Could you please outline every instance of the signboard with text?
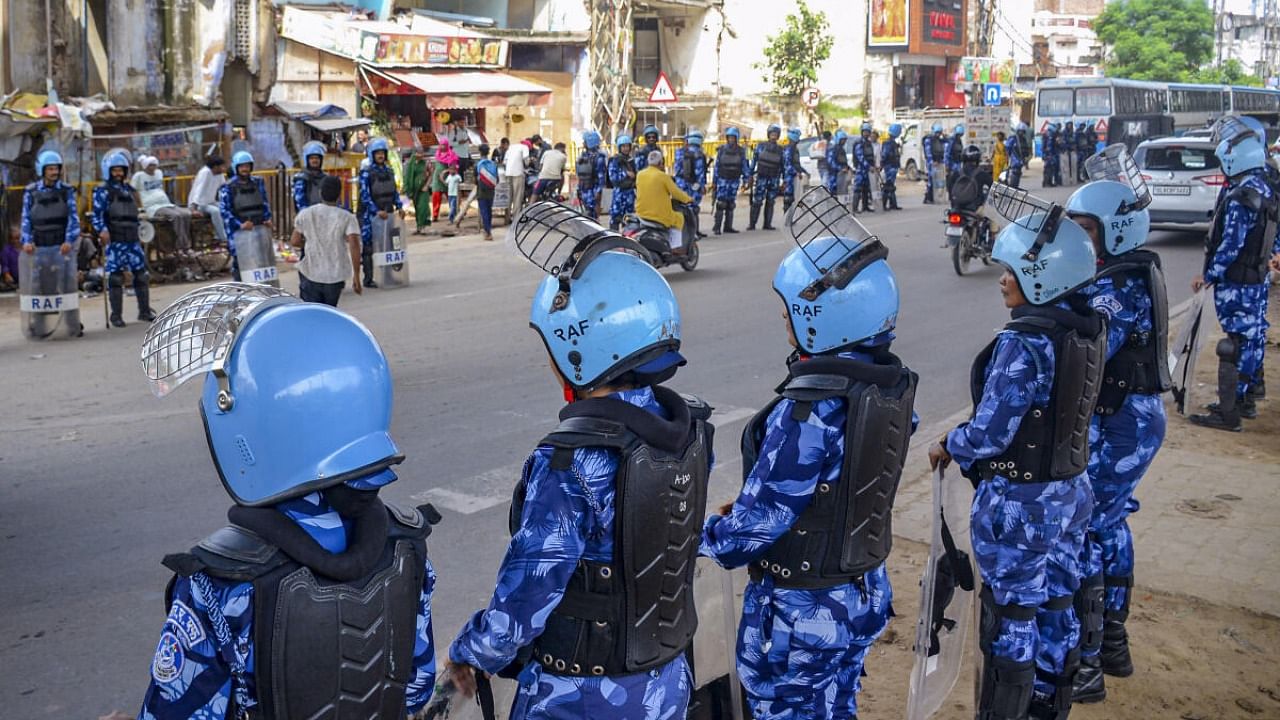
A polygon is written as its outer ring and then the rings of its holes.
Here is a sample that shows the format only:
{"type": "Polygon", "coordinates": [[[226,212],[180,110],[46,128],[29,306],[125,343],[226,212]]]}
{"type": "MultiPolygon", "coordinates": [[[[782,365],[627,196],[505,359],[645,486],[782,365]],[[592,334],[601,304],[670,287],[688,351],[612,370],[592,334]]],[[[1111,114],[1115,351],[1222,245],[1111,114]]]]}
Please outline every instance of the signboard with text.
{"type": "Polygon", "coordinates": [[[953,57],[963,55],[965,47],[966,35],[967,0],[912,0],[912,17],[917,29],[911,35],[910,52],[916,54],[953,57]]]}
{"type": "Polygon", "coordinates": [[[456,37],[377,31],[361,26],[369,23],[348,20],[342,16],[285,6],[281,35],[287,38],[318,49],[369,64],[394,66],[417,65],[481,67],[506,67],[508,46],[505,40],[475,37],[456,37]]]}

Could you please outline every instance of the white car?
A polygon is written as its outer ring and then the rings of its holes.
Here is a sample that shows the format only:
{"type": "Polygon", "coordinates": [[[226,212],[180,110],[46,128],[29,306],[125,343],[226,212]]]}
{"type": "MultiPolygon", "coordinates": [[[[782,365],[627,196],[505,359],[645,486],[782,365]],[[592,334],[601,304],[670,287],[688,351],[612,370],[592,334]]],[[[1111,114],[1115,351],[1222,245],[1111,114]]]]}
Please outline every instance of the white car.
{"type": "Polygon", "coordinates": [[[1209,232],[1218,195],[1227,180],[1222,171],[1211,140],[1184,136],[1159,138],[1142,142],[1134,152],[1134,159],[1141,171],[1151,191],[1152,201],[1148,207],[1152,229],[1198,232],[1209,232]]]}

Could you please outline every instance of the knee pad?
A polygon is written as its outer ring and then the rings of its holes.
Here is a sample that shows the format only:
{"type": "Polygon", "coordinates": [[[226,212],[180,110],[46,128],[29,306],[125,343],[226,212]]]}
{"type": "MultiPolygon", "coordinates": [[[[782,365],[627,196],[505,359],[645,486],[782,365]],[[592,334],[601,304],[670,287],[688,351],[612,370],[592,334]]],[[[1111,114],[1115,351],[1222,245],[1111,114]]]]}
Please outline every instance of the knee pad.
{"type": "Polygon", "coordinates": [[[142,287],[149,287],[150,276],[148,270],[143,269],[134,273],[133,284],[135,288],[142,287]]]}
{"type": "Polygon", "coordinates": [[[1101,647],[1103,622],[1105,610],[1105,589],[1102,575],[1094,575],[1083,579],[1074,597],[1074,607],[1081,626],[1079,647],[1084,650],[1096,650],[1101,647]]]}
{"type": "Polygon", "coordinates": [[[1131,603],[1133,582],[1133,575],[1121,576],[1107,575],[1103,577],[1104,588],[1122,588],[1126,590],[1122,607],[1117,610],[1105,610],[1104,604],[1104,611],[1105,619],[1124,623],[1127,619],[1131,603]]]}
{"type": "Polygon", "coordinates": [[[1221,360],[1230,363],[1235,363],[1238,359],[1242,343],[1237,339],[1241,336],[1229,334],[1217,343],[1216,350],[1217,357],[1221,360]]]}
{"type": "Polygon", "coordinates": [[[993,589],[984,583],[979,593],[980,609],[980,616],[978,637],[980,650],[985,654],[990,654],[991,647],[998,637],[1000,628],[1000,620],[1006,618],[1012,620],[1025,621],[1034,619],[1037,608],[1014,605],[999,605],[995,603],[993,589]]]}
{"type": "Polygon", "coordinates": [[[116,272],[109,273],[108,278],[108,285],[112,288],[122,288],[124,284],[123,281],[123,272],[118,271],[116,272]]]}
{"type": "Polygon", "coordinates": [[[994,657],[987,660],[984,665],[979,700],[978,717],[998,719],[1015,718],[1024,718],[1033,696],[1035,675],[1036,675],[1034,661],[1018,662],[1002,657],[994,657]]]}

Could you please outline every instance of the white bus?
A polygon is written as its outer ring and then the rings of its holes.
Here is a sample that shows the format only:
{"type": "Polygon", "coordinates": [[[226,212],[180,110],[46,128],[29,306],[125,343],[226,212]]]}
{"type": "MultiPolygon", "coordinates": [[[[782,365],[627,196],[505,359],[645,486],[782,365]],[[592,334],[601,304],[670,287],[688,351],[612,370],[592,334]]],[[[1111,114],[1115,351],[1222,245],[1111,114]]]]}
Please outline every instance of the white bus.
{"type": "Polygon", "coordinates": [[[1109,118],[1116,116],[1136,116],[1159,115],[1166,113],[1167,85],[1160,83],[1098,77],[1083,78],[1059,78],[1042,80],[1037,83],[1035,125],[1031,128],[1038,136],[1053,122],[1094,124],[1099,131],[1099,148],[1106,145],[1109,118]]]}
{"type": "Polygon", "coordinates": [[[1188,131],[1208,127],[1218,118],[1231,110],[1231,87],[1222,85],[1188,84],[1170,83],[1168,87],[1168,112],[1174,119],[1174,133],[1179,136],[1188,131]]]}

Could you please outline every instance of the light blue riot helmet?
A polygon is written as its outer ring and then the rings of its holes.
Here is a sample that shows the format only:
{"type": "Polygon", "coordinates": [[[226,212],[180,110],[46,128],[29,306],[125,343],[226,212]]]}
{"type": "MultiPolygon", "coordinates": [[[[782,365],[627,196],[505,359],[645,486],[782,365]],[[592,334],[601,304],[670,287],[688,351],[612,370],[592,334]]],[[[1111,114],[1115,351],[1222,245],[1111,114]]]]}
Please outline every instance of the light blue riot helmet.
{"type": "Polygon", "coordinates": [[[583,133],[583,145],[590,150],[595,150],[599,148],[601,141],[601,136],[594,130],[589,130],[583,133]]]}
{"type": "Polygon", "coordinates": [[[874,129],[872,123],[868,121],[864,121],[860,127],[860,133],[873,132],[874,129]]]}
{"type": "Polygon", "coordinates": [[[944,131],[943,124],[934,122],[931,127],[931,133],[940,133],[944,131]]]}
{"type": "Polygon", "coordinates": [[[1097,256],[1091,239],[1081,227],[1066,217],[1063,207],[1034,196],[1024,190],[998,183],[990,190],[989,199],[996,211],[1011,221],[996,237],[990,257],[1013,274],[1028,302],[1034,305],[1046,305],[1092,281],[1097,269],[1097,256]]]}
{"type": "Polygon", "coordinates": [[[238,171],[239,166],[246,164],[251,165],[251,170],[254,163],[254,158],[249,152],[241,150],[233,154],[231,163],[233,172],[238,171]]]}
{"type": "Polygon", "coordinates": [[[789,129],[787,135],[790,142],[795,143],[801,139],[802,135],[800,128],[793,127],[789,129]]]}
{"type": "Polygon", "coordinates": [[[273,287],[241,283],[223,283],[188,292],[163,311],[148,329],[142,347],[142,364],[154,392],[161,397],[192,377],[205,376],[200,409],[213,462],[226,489],[237,504],[252,507],[270,505],[343,483],[368,490],[395,479],[387,469],[404,458],[389,433],[392,405],[392,381],[385,356],[371,332],[351,316],[327,305],[303,302],[273,287]],[[319,343],[327,350],[314,352],[319,343]]]}
{"type": "Polygon", "coordinates": [[[848,134],[842,129],[837,130],[833,137],[833,141],[839,144],[844,142],[848,138],[848,134]]]}
{"type": "Polygon", "coordinates": [[[703,143],[704,137],[701,131],[693,130],[686,135],[686,143],[691,146],[700,147],[703,143]]]}
{"type": "Polygon", "coordinates": [[[902,125],[899,123],[893,123],[888,127],[888,132],[890,137],[895,139],[901,136],[902,132],[902,125]]]}
{"type": "Polygon", "coordinates": [[[660,135],[658,130],[655,125],[650,124],[646,126],[641,134],[644,139],[648,141],[649,137],[648,136],[652,134],[656,137],[660,135]]]}
{"type": "Polygon", "coordinates": [[[326,148],[320,141],[310,141],[303,146],[302,153],[304,167],[310,156],[320,156],[322,159],[326,153],[326,148]]]}
{"type": "Polygon", "coordinates": [[[1219,160],[1224,174],[1228,177],[1234,177],[1247,171],[1263,167],[1266,161],[1265,132],[1262,128],[1261,123],[1251,118],[1235,115],[1225,115],[1214,124],[1212,138],[1216,145],[1215,154],[1219,160]]]}
{"type": "Polygon", "coordinates": [[[58,152],[51,150],[43,150],[38,155],[35,164],[35,170],[38,178],[43,178],[45,168],[49,166],[55,165],[60,167],[64,164],[61,156],[58,152]]]}
{"type": "Polygon", "coordinates": [[[780,137],[782,132],[781,126],[775,123],[776,124],[770,124],[767,129],[766,136],[770,136],[776,134],[780,137]]]}
{"type": "Polygon", "coordinates": [[[963,135],[965,132],[965,124],[961,123],[955,126],[953,130],[953,135],[963,135]]]}
{"type": "Polygon", "coordinates": [[[565,206],[545,201],[529,205],[513,223],[508,235],[519,252],[548,274],[536,289],[530,312],[530,325],[539,335],[559,372],[573,389],[584,391],[596,389],[631,373],[651,378],[652,383],[669,377],[684,360],[680,355],[681,319],[677,300],[663,276],[641,257],[645,252],[639,245],[565,206]]]}
{"type": "Polygon", "coordinates": [[[1084,164],[1087,175],[1091,181],[1075,192],[1067,202],[1066,209],[1068,216],[1088,216],[1098,224],[1101,234],[1100,241],[1104,252],[1109,255],[1119,255],[1136,249],[1145,243],[1150,227],[1150,217],[1147,208],[1153,198],[1140,169],[1129,154],[1125,145],[1117,143],[1086,159],[1084,164]]]}
{"type": "Polygon", "coordinates": [[[824,188],[815,186],[790,208],[787,219],[788,227],[797,246],[783,259],[774,277],[773,287],[783,301],[799,351],[810,354],[832,352],[865,342],[895,328],[899,306],[899,294],[895,276],[887,261],[888,249],[851,215],[841,203],[824,188]]]}
{"type": "Polygon", "coordinates": [[[615,148],[620,148],[623,146],[627,146],[632,145],[632,139],[630,135],[625,134],[621,134],[616,137],[615,142],[615,148]]]}
{"type": "Polygon", "coordinates": [[[725,138],[740,138],[740,131],[735,127],[729,127],[725,132],[725,138]]]}
{"type": "Polygon", "coordinates": [[[100,165],[103,181],[111,181],[111,169],[117,167],[121,167],[125,169],[125,173],[127,174],[132,161],[128,152],[122,149],[117,148],[109,151],[102,159],[100,165]]]}
{"type": "Polygon", "coordinates": [[[374,154],[379,151],[386,152],[389,158],[389,145],[385,138],[378,137],[371,140],[366,147],[366,155],[370,163],[374,163],[374,154]]]}

